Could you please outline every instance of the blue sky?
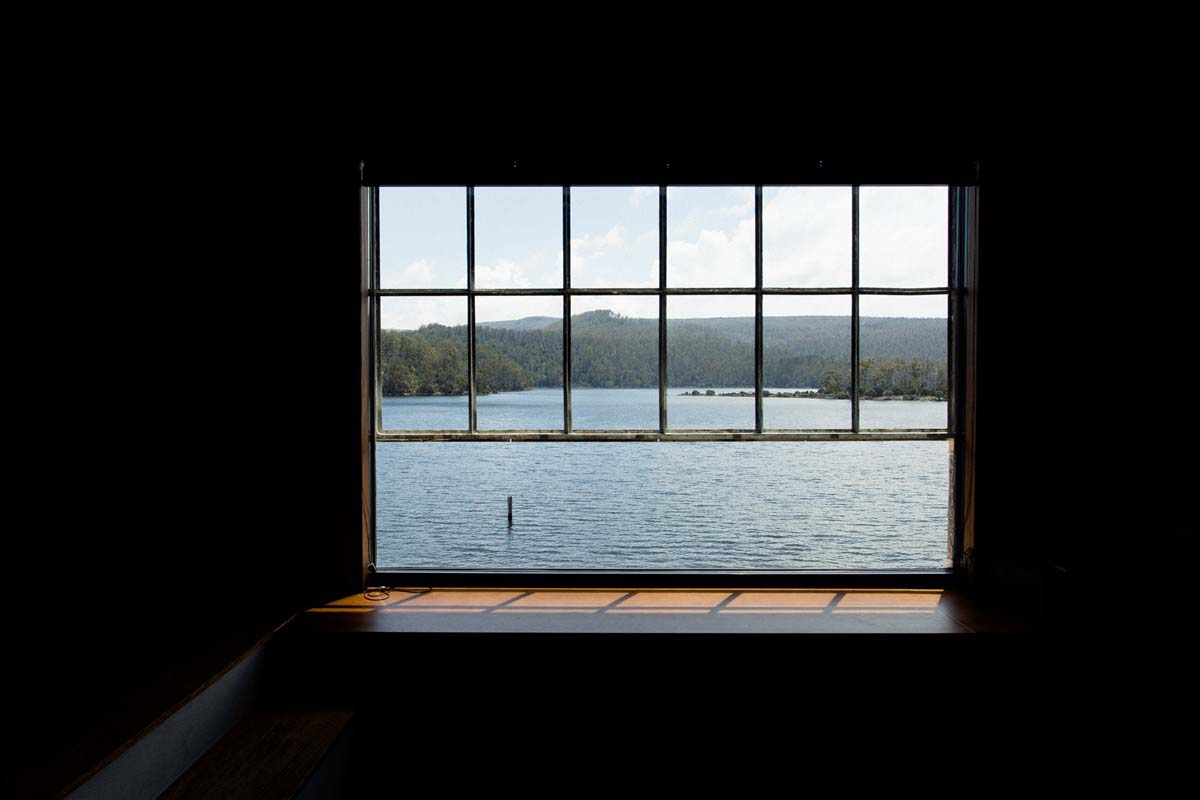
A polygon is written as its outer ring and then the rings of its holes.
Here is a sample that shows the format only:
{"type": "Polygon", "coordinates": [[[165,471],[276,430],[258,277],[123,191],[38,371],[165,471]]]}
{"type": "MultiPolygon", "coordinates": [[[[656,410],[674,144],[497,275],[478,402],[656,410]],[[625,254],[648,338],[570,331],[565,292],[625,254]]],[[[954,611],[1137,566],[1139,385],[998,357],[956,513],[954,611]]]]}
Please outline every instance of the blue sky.
{"type": "MultiPolygon", "coordinates": [[[[560,288],[562,284],[562,189],[557,187],[480,187],[475,190],[476,284],[480,288],[560,288]]],[[[658,187],[572,187],[571,194],[572,283],[576,287],[652,287],[658,284],[658,187]]],[[[763,232],[764,284],[787,287],[849,286],[851,193],[849,187],[764,187],[763,232]]],[[[466,288],[465,188],[387,187],[380,189],[381,276],[386,288],[466,288]]],[[[752,187],[668,187],[668,284],[681,287],[753,286],[754,198],[752,187]]],[[[925,286],[945,284],[947,193],[945,187],[863,187],[860,191],[860,275],[862,286],[925,286]]],[[[464,324],[467,302],[461,298],[386,298],[382,315],[384,328],[411,328],[425,323],[464,324]]],[[[561,314],[561,298],[476,298],[478,321],[561,314]]],[[[753,301],[747,297],[671,297],[668,312],[673,317],[753,315],[753,301]]],[[[946,316],[945,297],[865,297],[861,312],[868,316],[946,316]]],[[[848,297],[766,297],[763,310],[767,316],[805,314],[848,315],[848,297]]],[[[573,300],[574,313],[603,307],[631,316],[656,316],[655,297],[598,297],[573,300]]]]}

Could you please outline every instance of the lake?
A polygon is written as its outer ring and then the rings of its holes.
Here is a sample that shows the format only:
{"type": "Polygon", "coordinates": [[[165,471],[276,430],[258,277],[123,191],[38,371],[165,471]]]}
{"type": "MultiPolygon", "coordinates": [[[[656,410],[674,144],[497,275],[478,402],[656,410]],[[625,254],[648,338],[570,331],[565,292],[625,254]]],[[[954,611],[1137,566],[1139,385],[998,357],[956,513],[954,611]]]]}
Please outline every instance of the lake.
{"type": "MultiPolygon", "coordinates": [[[[517,442],[383,442],[376,445],[378,565],[382,568],[511,569],[920,569],[945,567],[947,557],[950,450],[946,441],[922,442],[517,442]],[[507,497],[513,496],[514,525],[507,525],[507,497]]],[[[658,389],[572,389],[575,429],[658,429],[658,389]]],[[[477,419],[480,430],[562,429],[562,389],[536,389],[478,396],[477,419]]],[[[668,388],[668,419],[671,429],[754,428],[754,397],[679,396],[694,387],[668,388]]],[[[459,396],[383,398],[384,427],[390,429],[467,429],[467,398],[459,396]]],[[[807,398],[764,398],[764,422],[768,429],[836,429],[850,426],[850,401],[807,398]]],[[[945,428],[947,403],[930,401],[862,401],[860,411],[862,427],[945,428]]]]}

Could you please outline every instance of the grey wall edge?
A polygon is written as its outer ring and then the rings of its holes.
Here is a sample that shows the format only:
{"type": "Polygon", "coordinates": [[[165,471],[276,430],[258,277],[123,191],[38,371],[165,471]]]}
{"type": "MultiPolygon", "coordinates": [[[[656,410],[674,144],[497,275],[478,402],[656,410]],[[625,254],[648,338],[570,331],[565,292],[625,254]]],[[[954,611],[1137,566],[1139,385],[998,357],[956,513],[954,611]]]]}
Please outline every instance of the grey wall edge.
{"type": "Polygon", "coordinates": [[[262,672],[264,640],[256,645],[225,671],[141,735],[139,739],[67,795],[70,800],[135,800],[139,798],[156,798],[248,713],[255,701],[262,672]]]}

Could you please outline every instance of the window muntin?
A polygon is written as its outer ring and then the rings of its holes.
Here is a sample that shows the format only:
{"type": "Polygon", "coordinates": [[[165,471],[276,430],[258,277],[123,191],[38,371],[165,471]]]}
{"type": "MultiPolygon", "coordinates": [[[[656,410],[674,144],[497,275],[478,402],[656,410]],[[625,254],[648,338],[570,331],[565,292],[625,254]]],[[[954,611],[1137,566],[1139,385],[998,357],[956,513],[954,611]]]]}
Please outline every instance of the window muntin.
{"type": "MultiPolygon", "coordinates": [[[[774,302],[811,302],[816,308],[825,303],[851,303],[852,339],[863,339],[862,318],[871,316],[873,301],[915,309],[919,303],[927,310],[939,304],[944,315],[950,293],[945,270],[938,285],[865,286],[852,269],[850,286],[777,286],[765,282],[765,242],[753,247],[751,285],[742,287],[742,280],[714,280],[714,286],[684,286],[671,284],[660,269],[658,287],[623,287],[633,291],[614,292],[603,286],[575,286],[569,258],[574,254],[572,194],[583,189],[557,187],[559,220],[558,230],[565,245],[558,250],[564,280],[556,286],[472,286],[471,254],[475,244],[472,221],[474,193],[483,190],[466,188],[468,229],[468,287],[424,287],[412,290],[384,287],[374,293],[380,301],[405,296],[429,300],[466,299],[469,317],[473,318],[482,302],[535,298],[557,304],[559,321],[569,321],[584,309],[601,310],[599,303],[641,300],[668,310],[665,318],[659,320],[660,330],[668,329],[672,319],[679,317],[668,309],[678,300],[702,299],[747,300],[755,307],[752,317],[756,354],[771,345],[763,324],[772,314],[774,302]]],[[[376,433],[377,442],[435,439],[494,441],[621,441],[631,439],[670,441],[725,441],[741,439],[775,441],[841,439],[933,441],[953,438],[944,422],[929,427],[876,429],[871,414],[861,416],[861,406],[870,402],[859,393],[849,399],[855,411],[847,428],[829,427],[819,420],[804,423],[801,428],[773,428],[768,408],[785,399],[762,396],[773,387],[764,384],[764,355],[755,355],[755,405],[761,409],[746,427],[691,429],[675,424],[667,410],[670,400],[667,374],[663,374],[660,385],[660,430],[587,428],[572,423],[571,381],[563,388],[563,425],[550,435],[543,429],[491,430],[488,425],[472,423],[465,432],[446,429],[412,433],[380,423],[376,433]]],[[[757,229],[773,216],[764,202],[774,187],[752,188],[754,235],[767,238],[757,229]]],[[[671,218],[670,189],[658,188],[659,244],[670,244],[665,234],[671,218]]],[[[576,351],[569,323],[562,330],[565,374],[570,374],[570,355],[576,351]]],[[[855,228],[856,195],[868,188],[834,187],[850,193],[852,210],[851,235],[852,263],[855,228]]],[[[857,351],[862,341],[855,341],[850,353],[851,375],[858,376],[861,366],[857,351]]],[[[662,348],[661,359],[669,364],[670,336],[662,348]]],[[[474,351],[477,372],[479,341],[468,343],[474,351]]],[[[477,335],[483,320],[477,319],[475,325],[465,327],[477,335]]],[[[480,397],[467,398],[478,412],[480,397]]],[[[727,239],[738,239],[736,226],[727,239]]],[[[555,281],[545,277],[538,284],[551,284],[555,281]]],[[[792,284],[793,278],[783,277],[775,279],[792,284]]],[[[457,565],[448,563],[444,568],[455,569],[457,565]]],[[[547,203],[542,216],[550,214],[547,203]]]]}
{"type": "MultiPolygon", "coordinates": [[[[759,438],[788,440],[811,439],[947,439],[952,435],[948,427],[867,429],[861,422],[860,411],[864,397],[858,386],[862,304],[893,316],[897,308],[920,318],[944,314],[951,292],[945,263],[940,277],[929,268],[929,253],[938,253],[930,237],[949,228],[930,221],[933,199],[948,200],[948,187],[663,187],[658,187],[660,278],[659,287],[575,287],[571,279],[571,193],[596,187],[462,187],[466,199],[468,287],[387,287],[372,290],[378,304],[395,297],[419,297],[423,308],[466,295],[470,421],[466,435],[448,429],[425,432],[388,426],[377,413],[376,440],[475,439],[503,438],[510,441],[562,438],[573,440],[707,440],[759,438]],[[554,297],[568,310],[574,298],[610,297],[614,304],[636,297],[655,297],[660,303],[660,417],[658,435],[650,436],[638,429],[577,432],[571,422],[571,381],[564,386],[563,425],[551,433],[543,429],[503,429],[477,425],[479,352],[475,315],[480,301],[489,310],[521,302],[520,298],[540,298],[549,310],[554,297]],[[815,307],[849,297],[851,304],[851,426],[847,432],[822,428],[771,430],[763,421],[763,362],[762,305],[773,296],[810,297],[815,307]],[[670,336],[669,302],[731,301],[741,295],[755,300],[755,424],[748,428],[698,428],[671,425],[668,412],[670,336]],[[852,286],[790,287],[764,285],[765,221],[778,216],[763,204],[766,197],[787,200],[803,189],[826,198],[834,208],[827,216],[840,226],[841,189],[851,192],[852,286]],[[900,286],[866,286],[859,280],[861,195],[869,190],[876,206],[874,229],[880,230],[879,210],[910,196],[920,199],[919,208],[902,220],[903,234],[876,237],[896,241],[920,241],[925,255],[901,260],[892,274],[900,286]],[[701,242],[722,240],[725,258],[712,261],[730,266],[735,277],[744,274],[747,208],[754,228],[751,286],[740,286],[742,279],[713,279],[714,286],[685,286],[701,273],[695,267],[670,279],[671,196],[681,206],[675,231],[690,231],[701,242]],[[487,200],[493,253],[524,251],[538,256],[522,260],[530,269],[492,271],[489,282],[525,284],[518,286],[482,286],[477,284],[478,209],[476,201],[481,192],[487,200]],[[510,230],[501,234],[503,220],[533,219],[536,243],[525,243],[510,230]],[[544,259],[554,233],[560,235],[558,287],[530,285],[556,283],[544,259]],[[941,277],[938,285],[912,285],[941,277]],[[723,229],[715,232],[703,228],[709,223],[723,229]],[[497,438],[496,430],[510,435],[497,438]]],[[[564,375],[570,375],[570,316],[562,315],[564,375]]],[[[646,203],[646,187],[617,187],[638,195],[646,203]]],[[[376,305],[377,333],[389,323],[376,305]]],[[[412,189],[450,196],[458,189],[412,189]]],[[[396,187],[383,187],[373,196],[381,212],[381,194],[396,187]]],[[[953,393],[953,375],[947,375],[947,394],[953,393]]],[[[377,223],[377,237],[390,222],[377,223]]],[[[375,372],[378,387],[380,360],[376,357],[375,372]]],[[[384,405],[377,389],[377,405],[384,405]]],[[[790,280],[785,271],[778,280],[790,280]]]]}

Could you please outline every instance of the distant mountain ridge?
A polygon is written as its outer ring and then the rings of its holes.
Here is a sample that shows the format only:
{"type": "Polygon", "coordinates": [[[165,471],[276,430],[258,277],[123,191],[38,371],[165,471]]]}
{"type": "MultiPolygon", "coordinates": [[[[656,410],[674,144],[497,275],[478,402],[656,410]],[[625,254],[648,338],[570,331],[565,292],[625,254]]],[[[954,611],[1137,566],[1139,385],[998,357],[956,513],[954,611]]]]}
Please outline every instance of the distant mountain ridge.
{"type": "Polygon", "coordinates": [[[534,330],[547,328],[554,324],[559,323],[561,317],[537,316],[533,316],[514,320],[483,322],[478,323],[481,327],[500,328],[511,330],[534,330]]]}

